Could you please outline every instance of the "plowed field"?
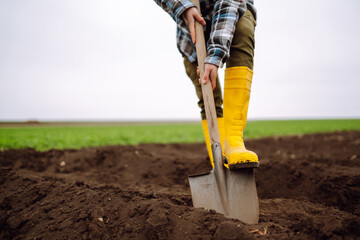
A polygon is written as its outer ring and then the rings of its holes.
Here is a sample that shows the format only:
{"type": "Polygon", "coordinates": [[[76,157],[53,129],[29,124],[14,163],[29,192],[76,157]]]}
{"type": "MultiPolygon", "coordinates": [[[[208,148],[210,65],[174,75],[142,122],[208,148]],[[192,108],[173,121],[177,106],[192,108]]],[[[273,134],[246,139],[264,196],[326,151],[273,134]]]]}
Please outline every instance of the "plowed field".
{"type": "Polygon", "coordinates": [[[210,166],[204,144],[147,144],[135,146],[111,146],[74,150],[38,152],[32,149],[16,150],[8,150],[0,152],[0,190],[0,239],[198,239],[360,239],[360,133],[355,131],[287,137],[266,138],[246,141],[246,147],[258,153],[261,165],[255,172],[260,203],[260,223],[256,225],[246,225],[236,220],[229,219],[212,211],[193,208],[187,177],[188,175],[209,170],[210,166]]]}

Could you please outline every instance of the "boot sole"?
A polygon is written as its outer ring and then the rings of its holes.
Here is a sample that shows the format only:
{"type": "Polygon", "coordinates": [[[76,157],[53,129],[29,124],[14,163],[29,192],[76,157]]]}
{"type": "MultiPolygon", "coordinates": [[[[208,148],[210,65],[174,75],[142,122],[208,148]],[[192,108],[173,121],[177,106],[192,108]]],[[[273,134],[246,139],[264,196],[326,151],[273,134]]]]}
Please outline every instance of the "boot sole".
{"type": "Polygon", "coordinates": [[[259,162],[247,162],[245,163],[229,164],[228,165],[230,170],[233,170],[245,168],[258,168],[259,166],[259,162]]]}

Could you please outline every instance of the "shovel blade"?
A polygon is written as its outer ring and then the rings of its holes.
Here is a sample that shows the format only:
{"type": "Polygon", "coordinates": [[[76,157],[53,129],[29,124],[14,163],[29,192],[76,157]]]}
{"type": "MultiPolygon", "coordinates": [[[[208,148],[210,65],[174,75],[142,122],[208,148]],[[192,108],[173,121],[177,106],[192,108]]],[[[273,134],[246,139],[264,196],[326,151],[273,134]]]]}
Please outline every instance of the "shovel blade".
{"type": "Polygon", "coordinates": [[[255,181],[253,173],[253,169],[243,169],[235,170],[223,169],[224,174],[221,181],[216,176],[214,168],[211,172],[197,175],[189,176],[189,181],[192,197],[193,204],[195,208],[202,208],[210,210],[215,210],[216,212],[224,214],[226,217],[238,219],[243,222],[249,224],[257,224],[259,219],[259,211],[258,198],[255,181]]]}

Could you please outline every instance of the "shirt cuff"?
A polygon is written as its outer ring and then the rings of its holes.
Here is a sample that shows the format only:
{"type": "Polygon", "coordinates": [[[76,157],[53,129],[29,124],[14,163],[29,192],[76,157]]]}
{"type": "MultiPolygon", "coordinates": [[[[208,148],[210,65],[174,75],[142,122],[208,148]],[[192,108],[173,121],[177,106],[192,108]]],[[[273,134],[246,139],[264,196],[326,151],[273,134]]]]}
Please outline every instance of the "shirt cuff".
{"type": "Polygon", "coordinates": [[[186,10],[192,7],[196,7],[196,5],[189,0],[179,0],[181,1],[177,1],[177,2],[174,6],[173,11],[173,15],[176,22],[180,21],[179,20],[179,19],[184,12],[186,10]]]}
{"type": "Polygon", "coordinates": [[[219,67],[220,68],[222,68],[224,64],[223,62],[223,58],[225,57],[220,57],[227,55],[223,52],[224,51],[218,48],[216,48],[209,51],[208,50],[209,55],[206,57],[204,62],[207,63],[215,65],[219,67]]]}

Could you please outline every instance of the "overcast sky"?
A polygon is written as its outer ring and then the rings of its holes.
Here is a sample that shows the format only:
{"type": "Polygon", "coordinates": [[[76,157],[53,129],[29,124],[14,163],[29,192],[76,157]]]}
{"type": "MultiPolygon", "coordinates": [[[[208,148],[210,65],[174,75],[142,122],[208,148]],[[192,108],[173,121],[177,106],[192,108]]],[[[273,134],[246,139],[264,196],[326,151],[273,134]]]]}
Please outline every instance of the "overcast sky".
{"type": "MultiPolygon", "coordinates": [[[[200,119],[196,95],[191,82],[186,76],[181,57],[176,47],[175,24],[171,18],[151,0],[132,1],[116,0],[0,0],[0,120],[159,120],[200,119]]],[[[360,0],[309,0],[298,1],[280,0],[254,0],[258,11],[254,76],[248,118],[255,119],[305,118],[335,118],[360,117],[360,0]]],[[[218,74],[223,77],[223,68],[218,74]]]]}

